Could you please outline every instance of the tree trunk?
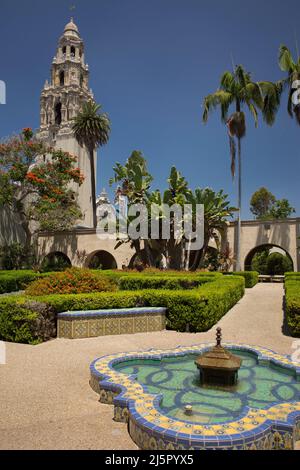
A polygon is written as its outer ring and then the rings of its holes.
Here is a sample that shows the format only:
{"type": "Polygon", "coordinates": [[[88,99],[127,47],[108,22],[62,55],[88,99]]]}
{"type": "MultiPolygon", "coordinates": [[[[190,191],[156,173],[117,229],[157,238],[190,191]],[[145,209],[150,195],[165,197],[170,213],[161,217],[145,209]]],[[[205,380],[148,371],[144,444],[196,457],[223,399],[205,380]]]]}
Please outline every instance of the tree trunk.
{"type": "Polygon", "coordinates": [[[91,174],[91,187],[92,195],[91,193],[92,200],[93,220],[93,227],[97,229],[97,224],[96,205],[96,180],[95,169],[94,152],[94,148],[90,148],[92,149],[89,149],[90,156],[91,174]]]}
{"type": "Polygon", "coordinates": [[[238,217],[237,230],[237,234],[236,241],[237,239],[236,258],[236,271],[241,271],[241,220],[242,198],[242,173],[241,150],[241,138],[238,138],[238,165],[239,169],[238,184],[238,217]]]}

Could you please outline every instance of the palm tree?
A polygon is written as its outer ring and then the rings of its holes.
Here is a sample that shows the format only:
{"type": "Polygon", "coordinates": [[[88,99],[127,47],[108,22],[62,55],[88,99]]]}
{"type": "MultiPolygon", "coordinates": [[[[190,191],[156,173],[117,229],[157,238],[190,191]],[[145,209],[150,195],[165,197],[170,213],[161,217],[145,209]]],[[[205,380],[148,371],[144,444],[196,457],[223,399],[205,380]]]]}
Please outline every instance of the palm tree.
{"type": "Polygon", "coordinates": [[[297,122],[300,126],[300,104],[294,104],[292,99],[295,89],[293,86],[294,81],[300,80],[300,56],[295,62],[290,51],[285,45],[281,45],[279,49],[279,65],[280,69],[288,74],[287,78],[281,81],[283,88],[289,87],[288,109],[288,113],[292,118],[295,116],[297,122]]]}
{"type": "Polygon", "coordinates": [[[210,111],[219,107],[221,108],[221,121],[227,124],[230,139],[231,165],[232,176],[235,177],[236,155],[236,146],[235,139],[237,139],[238,145],[238,166],[239,170],[238,179],[238,225],[236,263],[236,270],[241,271],[240,247],[241,229],[242,177],[241,144],[241,140],[246,134],[246,119],[245,114],[242,109],[246,107],[253,116],[256,128],[258,125],[258,111],[262,112],[263,118],[268,125],[272,125],[275,119],[276,113],[279,107],[282,87],[280,83],[264,82],[253,82],[251,78],[251,74],[244,69],[242,65],[237,65],[234,69],[233,73],[227,71],[222,75],[219,89],[214,93],[207,96],[204,100],[203,122],[207,122],[210,111]],[[228,113],[231,105],[235,105],[235,111],[228,119],[228,113]]]}
{"type": "Polygon", "coordinates": [[[93,216],[93,223],[95,229],[97,227],[96,204],[96,181],[95,168],[94,153],[99,146],[103,146],[108,143],[111,129],[109,117],[103,113],[98,113],[102,106],[97,104],[93,101],[89,101],[84,104],[82,110],[74,120],[72,128],[76,138],[80,145],[85,145],[89,151],[89,155],[91,168],[91,182],[92,194],[93,216]]]}

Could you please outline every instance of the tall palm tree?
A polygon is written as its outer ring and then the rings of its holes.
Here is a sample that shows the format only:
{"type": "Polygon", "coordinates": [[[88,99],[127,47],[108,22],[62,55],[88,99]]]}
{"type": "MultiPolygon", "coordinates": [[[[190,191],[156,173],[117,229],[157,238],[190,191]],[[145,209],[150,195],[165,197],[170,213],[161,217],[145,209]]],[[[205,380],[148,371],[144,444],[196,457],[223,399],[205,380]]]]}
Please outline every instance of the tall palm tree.
{"type": "Polygon", "coordinates": [[[96,181],[95,168],[94,153],[99,146],[103,146],[108,143],[111,129],[109,117],[104,113],[99,113],[102,105],[98,105],[93,101],[89,101],[84,104],[82,110],[74,120],[72,128],[75,136],[80,145],[85,145],[89,151],[89,155],[91,168],[91,181],[92,195],[93,217],[93,223],[95,229],[97,227],[96,204],[96,181]]]}
{"type": "Polygon", "coordinates": [[[219,107],[221,108],[221,120],[227,125],[230,139],[231,165],[232,176],[235,177],[236,157],[236,138],[238,145],[238,228],[237,238],[236,270],[241,271],[240,241],[241,237],[241,217],[242,195],[242,170],[241,147],[241,140],[246,134],[246,117],[243,108],[246,107],[253,116],[256,128],[258,125],[258,111],[262,112],[263,118],[268,125],[273,125],[280,102],[281,88],[280,83],[264,82],[253,82],[251,78],[251,74],[244,69],[242,65],[234,66],[233,73],[227,71],[222,75],[219,89],[215,93],[208,95],[204,100],[203,122],[207,122],[210,111],[219,107]],[[228,117],[229,110],[232,104],[235,108],[235,112],[228,117]]]}
{"type": "Polygon", "coordinates": [[[287,72],[288,75],[286,79],[282,80],[282,84],[283,88],[289,87],[288,107],[288,111],[289,115],[293,118],[295,116],[297,122],[300,126],[300,105],[294,104],[292,98],[295,89],[293,86],[294,81],[300,80],[300,57],[298,57],[297,61],[294,61],[291,52],[285,45],[281,45],[279,49],[279,66],[282,71],[287,72]]]}

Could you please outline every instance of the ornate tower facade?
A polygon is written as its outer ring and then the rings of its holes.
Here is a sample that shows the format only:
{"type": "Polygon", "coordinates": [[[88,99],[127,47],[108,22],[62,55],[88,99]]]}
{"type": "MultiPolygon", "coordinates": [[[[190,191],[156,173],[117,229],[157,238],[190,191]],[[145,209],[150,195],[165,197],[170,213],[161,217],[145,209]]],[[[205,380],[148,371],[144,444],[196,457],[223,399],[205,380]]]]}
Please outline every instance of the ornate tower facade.
{"type": "MultiPolygon", "coordinates": [[[[72,120],[80,111],[84,102],[93,100],[93,94],[89,87],[89,69],[85,61],[85,54],[84,43],[80,36],[78,28],[72,19],[64,28],[64,32],[59,41],[57,51],[52,63],[50,83],[47,79],[41,94],[40,109],[40,121],[39,138],[47,142],[50,146],[67,151],[78,158],[78,166],[85,177],[85,181],[81,187],[74,185],[74,189],[78,195],[78,201],[84,217],[80,224],[89,227],[93,226],[92,192],[91,183],[91,169],[89,153],[87,149],[79,145],[72,131],[72,120]]],[[[95,171],[97,168],[97,153],[94,153],[95,171]]]]}

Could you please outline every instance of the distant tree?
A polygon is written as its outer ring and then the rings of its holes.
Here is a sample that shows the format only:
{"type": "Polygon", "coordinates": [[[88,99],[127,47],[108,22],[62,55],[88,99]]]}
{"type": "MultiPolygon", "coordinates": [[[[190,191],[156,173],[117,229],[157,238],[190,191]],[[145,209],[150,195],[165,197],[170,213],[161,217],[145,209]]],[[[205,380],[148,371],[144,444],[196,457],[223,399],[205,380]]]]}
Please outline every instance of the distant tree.
{"type": "Polygon", "coordinates": [[[261,275],[268,274],[267,261],[269,256],[270,250],[270,249],[265,247],[257,251],[253,257],[251,265],[251,270],[256,271],[261,275]]]}
{"type": "Polygon", "coordinates": [[[270,212],[276,200],[275,196],[265,187],[261,187],[260,189],[255,192],[252,196],[250,203],[250,209],[257,219],[261,219],[266,218],[270,215],[270,212]]]}
{"type": "Polygon", "coordinates": [[[290,272],[293,271],[293,264],[289,257],[280,253],[274,252],[269,255],[267,259],[267,274],[272,275],[282,275],[286,273],[286,272],[290,272]]]}
{"type": "Polygon", "coordinates": [[[267,188],[263,187],[256,191],[253,195],[250,202],[250,208],[251,212],[255,215],[256,219],[261,220],[285,219],[291,216],[295,211],[295,210],[290,204],[288,200],[286,199],[277,200],[275,196],[267,189],[267,188]]]}
{"type": "Polygon", "coordinates": [[[289,217],[294,213],[295,213],[295,209],[292,207],[287,199],[283,199],[279,200],[276,200],[275,203],[271,209],[270,213],[272,218],[277,219],[285,219],[289,217]]]}

